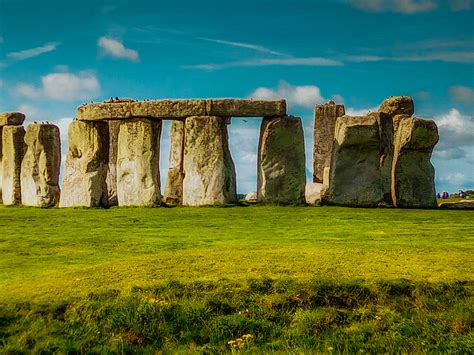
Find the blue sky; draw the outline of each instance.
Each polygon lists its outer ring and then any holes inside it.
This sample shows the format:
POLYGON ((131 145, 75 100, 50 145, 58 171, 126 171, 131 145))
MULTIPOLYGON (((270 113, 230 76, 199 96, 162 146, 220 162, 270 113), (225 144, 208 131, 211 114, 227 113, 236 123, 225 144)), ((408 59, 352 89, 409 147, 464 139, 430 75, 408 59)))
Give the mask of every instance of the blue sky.
MULTIPOLYGON (((473 23, 474 5, 472 0, 339 0, 327 1, 273 0, 233 1, 229 0, 169 1, 108 1, 48 0, 38 1, 0 0, 0 111, 18 110, 26 113, 29 120, 58 122, 62 130, 64 153, 66 146, 66 129, 79 104, 119 96, 139 99, 231 97, 287 98, 291 113, 303 117, 306 140, 308 177, 312 168, 312 120, 314 105, 332 98, 345 104, 348 114, 362 114, 377 107, 384 98, 393 95, 410 95, 414 97, 416 116, 436 119, 441 137, 433 156, 438 191, 474 188, 474 29, 473 23)), ((256 160, 259 120, 234 119, 229 128, 232 152, 237 170, 239 193, 256 190, 256 160)), ((166 176, 169 142, 169 122, 165 123, 163 132, 161 161, 162 175, 166 176)))

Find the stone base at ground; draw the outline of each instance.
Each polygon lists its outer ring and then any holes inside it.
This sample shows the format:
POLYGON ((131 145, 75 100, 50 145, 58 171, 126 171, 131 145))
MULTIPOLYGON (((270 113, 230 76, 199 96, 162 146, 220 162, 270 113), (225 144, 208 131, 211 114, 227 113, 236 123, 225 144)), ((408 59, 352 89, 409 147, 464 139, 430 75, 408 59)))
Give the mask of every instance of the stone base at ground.
POLYGON ((258 196, 257 192, 251 192, 247 194, 246 193, 244 200, 245 202, 250 203, 257 203, 258 201, 258 196))
POLYGON ((257 176, 257 186, 258 200, 263 203, 282 204, 299 204, 305 202, 305 185, 306 181, 305 166, 304 136, 300 117, 285 116, 277 118, 264 118, 261 125, 258 155, 257 176))
POLYGON ((324 184, 320 183, 307 183, 305 189, 305 199, 307 204, 312 205, 316 204, 324 199, 324 197, 327 192, 328 186, 324 184))
POLYGON ((183 191, 183 205, 192 206, 224 204, 236 202, 236 180, 235 169, 228 146, 227 118, 212 116, 193 116, 187 118, 185 124, 185 141, 183 166, 184 170, 183 191))
POLYGON ((57 126, 50 124, 29 124, 24 138, 27 148, 21 166, 21 192, 22 204, 27 206, 42 207, 54 206, 58 203, 60 194, 59 181, 61 158, 60 132, 57 126))
POLYGON ((107 205, 107 189, 106 180, 108 160, 109 142, 109 129, 106 122, 92 122, 74 121, 69 125, 68 136, 68 148, 59 206, 62 207, 95 207, 107 205))
POLYGON ((25 150, 24 136, 25 132, 23 126, 4 126, 2 130, 2 194, 3 204, 8 205, 15 205, 21 203, 21 165, 25 150))
POLYGON ((162 124, 160 120, 136 119, 121 123, 118 139, 117 162, 117 194, 119 206, 150 206, 159 204, 161 200, 160 189, 159 155, 160 149, 160 141, 162 124))

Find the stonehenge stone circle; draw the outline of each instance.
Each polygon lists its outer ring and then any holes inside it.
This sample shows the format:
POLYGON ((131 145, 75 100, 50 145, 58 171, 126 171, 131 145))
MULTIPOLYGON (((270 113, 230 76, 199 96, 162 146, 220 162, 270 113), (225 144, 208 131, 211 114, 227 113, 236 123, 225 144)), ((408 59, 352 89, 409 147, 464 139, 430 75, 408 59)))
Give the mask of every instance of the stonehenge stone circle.
POLYGON ((114 206, 118 205, 117 190, 117 158, 118 142, 118 138, 121 122, 119 121, 108 121, 109 137, 109 155, 106 180, 107 190, 107 206, 114 206))
POLYGON ((163 199, 164 202, 169 205, 177 205, 182 204, 183 190, 184 170, 183 166, 184 154, 185 122, 180 120, 174 120, 171 125, 170 140, 170 144, 169 165, 164 194, 163 199))
POLYGON ((392 129, 390 116, 383 113, 372 113, 364 117, 358 117, 344 116, 337 119, 335 131, 335 139, 331 164, 328 197, 330 203, 340 205, 374 207, 383 202, 387 194, 387 186, 384 174, 386 173, 384 157, 385 151, 386 137, 391 135, 388 131, 392 129))
POLYGON ((344 105, 335 103, 334 101, 328 101, 327 103, 320 105, 316 105, 314 117, 314 126, 313 135, 314 139, 313 154, 313 182, 318 183, 323 183, 324 167, 330 167, 334 137, 334 132, 337 118, 345 115, 345 110, 344 105))
POLYGON ((228 145, 228 137, 227 126, 229 119, 225 117, 209 116, 193 116, 187 118, 185 124, 185 138, 183 167, 184 171, 183 188, 183 206, 196 206, 232 203, 236 202, 236 178, 235 169, 228 145))
POLYGON ((68 149, 59 205, 61 207, 95 207, 107 205, 107 188, 106 181, 108 161, 109 143, 109 130, 106 122, 85 122, 76 120, 70 124, 68 134, 68 149))
POLYGON ((272 118, 267 117, 262 120, 258 153, 257 188, 258 200, 261 202, 275 204, 299 204, 305 202, 305 181, 306 183, 305 165, 304 134, 300 117, 285 116, 284 117, 272 118))
POLYGON ((15 205, 21 203, 21 165, 25 150, 24 136, 26 132, 22 126, 7 125, 9 126, 3 126, 2 133, 2 196, 3 204, 8 205, 15 205))
POLYGON ((59 181, 61 158, 60 132, 57 126, 50 124, 29 124, 26 131, 24 138, 26 145, 26 151, 21 166, 21 200, 23 205, 38 207, 47 207, 56 205, 58 203, 60 194, 59 181))
POLYGON ((151 120, 143 118, 126 121, 121 123, 118 138, 117 161, 117 197, 119 206, 150 206, 159 204, 161 200, 160 187, 159 157, 160 151, 160 141, 162 124, 161 120, 151 120))
POLYGON ((395 135, 395 142, 394 157, 392 167, 392 197, 394 205, 398 207, 408 207, 429 208, 436 207, 435 189, 434 182, 434 169, 430 161, 431 155, 434 147, 439 140, 437 126, 433 121, 420 119, 412 117, 400 120, 395 135))

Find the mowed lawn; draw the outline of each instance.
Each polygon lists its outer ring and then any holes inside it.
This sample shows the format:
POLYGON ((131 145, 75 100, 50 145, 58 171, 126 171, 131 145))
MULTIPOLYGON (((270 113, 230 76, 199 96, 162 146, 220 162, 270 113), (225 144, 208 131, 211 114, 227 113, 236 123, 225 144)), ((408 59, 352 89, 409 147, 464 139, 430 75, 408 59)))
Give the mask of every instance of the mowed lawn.
POLYGON ((367 280, 403 278, 418 281, 438 281, 474 280, 474 211, 377 209, 361 209, 334 207, 283 207, 261 206, 225 208, 127 208, 95 209, 56 209, 10 208, 0 206, 0 301, 25 300, 38 302, 87 294, 93 291, 111 289, 126 289, 136 286, 146 286, 169 280, 187 281, 228 279, 240 281, 265 275, 273 278, 292 277, 303 279, 322 277, 340 280, 358 278, 367 280))
POLYGON ((372 353, 470 353, 474 347, 474 232, 472 211, 379 209, 362 209, 335 207, 291 207, 261 206, 217 208, 124 208, 98 209, 41 209, 0 206, 0 353, 226 353, 232 351, 255 353, 353 353, 361 351, 372 353))

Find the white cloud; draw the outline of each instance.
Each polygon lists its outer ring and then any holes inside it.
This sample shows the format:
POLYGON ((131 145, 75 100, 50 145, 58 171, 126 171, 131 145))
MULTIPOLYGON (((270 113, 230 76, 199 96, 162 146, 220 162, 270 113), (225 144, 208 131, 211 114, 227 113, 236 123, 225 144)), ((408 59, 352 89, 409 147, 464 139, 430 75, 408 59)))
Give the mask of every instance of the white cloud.
POLYGON ((187 65, 183 68, 192 69, 210 70, 209 71, 235 67, 251 67, 274 66, 341 66, 344 64, 338 60, 319 57, 305 57, 303 58, 263 58, 246 60, 223 63, 213 63, 207 64, 187 65))
POLYGON ((429 12, 438 8, 437 1, 431 0, 349 0, 349 3, 356 8, 366 11, 371 12, 390 12, 408 14, 414 14, 422 12, 429 12))
POLYGON ((308 85, 298 86, 292 85, 285 81, 280 81, 276 89, 261 87, 258 88, 249 95, 249 97, 257 99, 279 99, 283 98, 287 100, 288 106, 299 106, 307 108, 314 108, 315 104, 324 102, 325 100, 321 93, 321 91, 319 87, 312 85, 308 85))
POLYGON ((470 51, 462 50, 458 51, 452 50, 454 51, 440 51, 422 54, 414 54, 402 56, 385 56, 363 55, 352 55, 342 56, 342 60, 350 62, 360 63, 367 62, 378 62, 382 61, 403 62, 431 62, 436 61, 458 63, 474 63, 474 51, 470 51))
POLYGON ((275 55, 280 56, 284 56, 286 55, 280 52, 274 51, 263 46, 241 42, 237 42, 215 39, 207 38, 203 37, 199 37, 198 39, 224 45, 249 49, 262 53, 275 55))
POLYGON ((378 107, 377 106, 375 107, 358 109, 349 107, 345 109, 346 115, 351 116, 365 116, 370 112, 376 112, 378 111, 378 107))
POLYGON ((462 86, 454 86, 449 89, 449 90, 452 100, 455 101, 465 103, 474 103, 474 90, 468 87, 462 86))
POLYGON ((456 173, 450 174, 439 178, 440 181, 449 183, 450 185, 459 186, 469 186, 469 184, 472 184, 472 176, 467 175, 463 173, 458 172, 456 173))
POLYGON ((472 1, 470 0, 448 0, 448 3, 452 11, 459 11, 470 10, 472 5, 472 1))
POLYGON ((19 105, 16 111, 20 112, 25 114, 27 120, 37 120, 44 119, 44 117, 41 117, 41 111, 36 107, 29 104, 22 104, 20 105, 19 105))
POLYGON ((14 60, 23 60, 29 58, 35 57, 40 55, 46 53, 56 50, 59 45, 59 43, 52 42, 46 44, 42 46, 17 52, 13 52, 6 54, 7 58, 14 60))
POLYGON ((82 71, 77 74, 69 73, 53 73, 45 75, 41 79, 42 84, 40 88, 29 84, 19 84, 14 88, 14 92, 20 95, 33 99, 38 99, 45 98, 60 101, 70 101, 91 99, 100 95, 100 84, 95 74, 87 71, 82 71))
POLYGON ((125 48, 125 47, 121 41, 112 38, 104 37, 100 37, 98 41, 98 46, 102 49, 103 53, 112 57, 124 59, 129 60, 135 62, 139 62, 139 55, 137 51, 132 49, 125 48))

